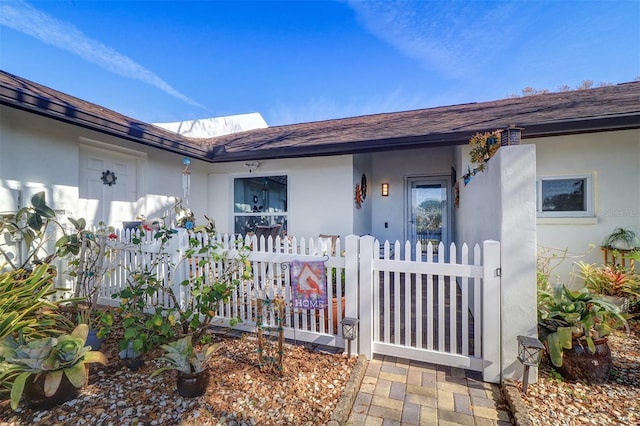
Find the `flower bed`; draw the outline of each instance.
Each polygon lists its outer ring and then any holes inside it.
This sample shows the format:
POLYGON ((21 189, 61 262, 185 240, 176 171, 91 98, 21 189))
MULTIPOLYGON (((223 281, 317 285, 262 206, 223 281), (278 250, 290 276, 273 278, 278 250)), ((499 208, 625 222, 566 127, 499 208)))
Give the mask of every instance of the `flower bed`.
POLYGON ((311 351, 301 346, 285 345, 285 372, 281 375, 261 371, 257 365, 257 343, 251 338, 215 337, 224 341, 210 366, 211 380, 204 396, 195 398, 183 398, 176 392, 176 373, 162 375, 151 378, 149 374, 161 365, 155 360, 161 353, 157 348, 144 356, 145 363, 134 372, 127 367, 127 361, 118 359, 118 335, 120 330, 117 325, 102 349, 111 363, 107 367, 93 366, 90 373, 89 385, 82 390, 78 398, 47 411, 34 411, 22 407, 16 412, 12 412, 7 401, 0 403, 0 424, 31 425, 69 424, 78 425, 108 424, 127 425, 143 424, 148 425, 176 424, 191 425, 214 425, 237 421, 241 424, 278 425, 314 425, 326 423, 335 409, 356 359, 339 354, 331 354, 311 351))

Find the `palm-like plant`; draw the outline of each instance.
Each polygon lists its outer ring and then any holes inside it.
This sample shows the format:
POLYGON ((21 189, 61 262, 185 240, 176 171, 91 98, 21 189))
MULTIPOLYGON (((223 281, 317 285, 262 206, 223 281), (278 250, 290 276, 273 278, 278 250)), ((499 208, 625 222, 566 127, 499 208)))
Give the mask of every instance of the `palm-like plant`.
POLYGON ((43 337, 59 335, 72 329, 72 324, 63 315, 56 313, 59 304, 46 299, 55 292, 53 285, 54 275, 47 264, 37 265, 31 272, 22 269, 0 273, 0 340, 8 335, 22 332, 26 340, 43 337))
POLYGON ((204 371, 208 362, 214 354, 218 348, 220 344, 212 344, 204 345, 200 350, 196 350, 192 344, 192 335, 188 335, 171 343, 160 345, 165 352, 163 356, 157 359, 167 362, 170 366, 161 367, 153 372, 152 376, 157 375, 167 370, 176 370, 184 374, 198 373, 204 371))

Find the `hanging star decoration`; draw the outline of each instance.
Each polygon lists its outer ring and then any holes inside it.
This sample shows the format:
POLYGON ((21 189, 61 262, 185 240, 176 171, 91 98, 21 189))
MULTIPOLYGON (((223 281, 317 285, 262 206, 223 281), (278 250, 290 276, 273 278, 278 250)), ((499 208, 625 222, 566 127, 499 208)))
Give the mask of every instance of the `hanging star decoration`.
POLYGON ((107 170, 103 172, 102 171, 102 175, 101 179, 103 183, 104 184, 110 186, 114 185, 116 182, 117 178, 115 175, 115 173, 108 170, 107 170))

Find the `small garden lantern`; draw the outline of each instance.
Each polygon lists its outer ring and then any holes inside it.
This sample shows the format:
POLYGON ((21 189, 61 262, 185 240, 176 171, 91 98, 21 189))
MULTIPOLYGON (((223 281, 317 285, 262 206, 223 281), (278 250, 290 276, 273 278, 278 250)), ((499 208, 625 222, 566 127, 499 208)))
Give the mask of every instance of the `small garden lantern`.
POLYGON ((527 391, 529 374, 529 367, 538 365, 541 359, 542 352, 544 348, 543 344, 537 338, 524 336, 517 336, 518 346, 518 360, 524 365, 523 386, 523 392, 526 396, 527 391))
POLYGON ((346 317, 341 321, 342 329, 342 334, 344 339, 348 341, 348 356, 351 356, 351 341, 355 340, 357 336, 357 326, 359 321, 360 320, 356 318, 346 317))

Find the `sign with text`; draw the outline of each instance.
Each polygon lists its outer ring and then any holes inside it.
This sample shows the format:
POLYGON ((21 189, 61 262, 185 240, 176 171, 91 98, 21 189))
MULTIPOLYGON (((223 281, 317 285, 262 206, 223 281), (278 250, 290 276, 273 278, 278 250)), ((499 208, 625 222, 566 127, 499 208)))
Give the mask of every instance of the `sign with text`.
POLYGON ((290 264, 290 270, 291 282, 293 291, 292 300, 294 308, 298 308, 312 310, 325 308, 327 303, 327 286, 325 270, 325 266, 323 261, 292 261, 290 264))

